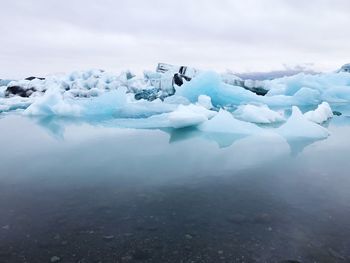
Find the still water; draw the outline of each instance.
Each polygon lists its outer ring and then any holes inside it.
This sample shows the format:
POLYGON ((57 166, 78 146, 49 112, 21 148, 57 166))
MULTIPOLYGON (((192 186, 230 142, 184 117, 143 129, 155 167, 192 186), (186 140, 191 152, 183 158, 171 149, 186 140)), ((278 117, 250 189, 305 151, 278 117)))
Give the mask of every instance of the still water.
POLYGON ((350 117, 335 117, 328 127, 332 135, 328 139, 320 141, 288 141, 278 136, 271 135, 239 137, 200 133, 194 129, 174 130, 150 130, 118 128, 110 121, 95 123, 91 121, 82 122, 65 119, 43 119, 27 118, 16 115, 3 115, 0 120, 0 262, 282 262, 350 262, 350 117))

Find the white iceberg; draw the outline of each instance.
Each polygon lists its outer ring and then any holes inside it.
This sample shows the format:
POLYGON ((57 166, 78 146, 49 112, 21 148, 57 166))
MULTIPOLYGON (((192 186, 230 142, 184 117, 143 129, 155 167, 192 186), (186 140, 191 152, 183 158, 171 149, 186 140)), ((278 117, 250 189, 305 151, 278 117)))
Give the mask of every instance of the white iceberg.
POLYGON ((238 107, 236 111, 234 111, 234 115, 237 119, 249 122, 261 124, 267 124, 286 121, 282 113, 271 110, 267 105, 253 105, 249 104, 247 105, 242 105, 238 107))
POLYGON ((330 106, 327 102, 324 102, 318 106, 316 110, 307 112, 304 115, 307 119, 313 122, 320 124, 324 122, 333 117, 333 112, 330 106))
POLYGON ((209 109, 209 110, 213 108, 213 106, 211 102, 211 98, 208 96, 204 95, 200 95, 198 98, 197 106, 198 105, 205 107, 203 108, 209 109))
POLYGON ((195 126, 202 123, 206 121, 208 121, 209 118, 213 118, 217 113, 213 111, 211 111, 201 106, 190 104, 192 105, 185 106, 181 105, 174 111, 168 114, 168 119, 170 124, 169 127, 178 128, 182 128, 191 126, 195 126))
POLYGON ((262 133, 264 130, 254 124, 242 121, 235 119, 233 115, 229 112, 225 110, 221 109, 218 114, 211 119, 207 121, 200 125, 199 124, 199 129, 206 132, 221 133, 227 133, 245 135, 253 134, 262 133))
POLYGON ((44 96, 40 97, 24 111, 24 114, 29 115, 34 115, 38 116, 43 115, 71 116, 79 116, 82 112, 83 108, 79 105, 73 102, 68 99, 64 99, 60 91, 57 89, 52 88, 47 91, 44 96))
POLYGON ((199 125, 206 122, 217 114, 217 112, 209 110, 201 106, 191 104, 189 105, 180 105, 173 111, 168 113, 164 113, 151 116, 147 118, 129 119, 115 119, 113 124, 122 127, 144 129, 174 128, 178 129, 195 126, 199 125))
POLYGON ((292 114, 286 122, 280 127, 276 129, 276 132, 282 136, 288 139, 321 139, 326 138, 330 135, 329 131, 325 128, 307 119, 302 113, 298 107, 294 106, 292 108, 292 114))

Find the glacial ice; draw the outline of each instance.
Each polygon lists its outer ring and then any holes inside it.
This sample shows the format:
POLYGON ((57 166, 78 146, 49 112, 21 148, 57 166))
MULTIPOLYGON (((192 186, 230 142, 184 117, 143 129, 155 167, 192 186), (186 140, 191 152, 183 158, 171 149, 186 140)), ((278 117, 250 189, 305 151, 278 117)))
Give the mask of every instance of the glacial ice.
POLYGON ((201 106, 191 104, 187 106, 179 105, 177 109, 174 111, 168 114, 168 118, 170 125, 168 126, 175 128, 182 128, 191 126, 195 126, 205 122, 208 121, 209 118, 213 118, 217 113, 213 111, 211 111, 201 106))
MULTIPOLYGON (((318 87, 320 86, 300 86, 292 93, 286 91, 286 87, 282 86, 282 84, 278 85, 276 83, 270 84, 270 81, 264 81, 264 87, 270 89, 266 96, 260 96, 239 86, 230 85, 222 82, 220 75, 214 72, 203 72, 191 81, 187 83, 177 89, 177 95, 179 95, 187 98, 192 102, 196 101, 199 95, 205 95, 210 97, 214 106, 221 107, 232 105, 238 105, 252 103, 260 103, 272 106, 282 106, 305 105, 316 105, 321 101, 323 96, 328 97, 327 93, 323 94, 328 89, 323 90, 318 87)), ((350 86, 350 75, 348 79, 344 77, 343 82, 348 81, 348 86, 350 86)), ((346 97, 350 102, 350 97, 346 97)), ((348 87, 349 93, 350 95, 350 88, 348 87)))
POLYGON ((112 123, 119 127, 133 128, 146 129, 171 128, 177 129, 196 126, 203 123, 207 122, 211 118, 217 114, 217 112, 209 110, 201 106, 191 104, 189 105, 179 105, 174 111, 166 113, 158 114, 153 115, 147 118, 127 118, 115 119, 112 123))
POLYGON ((35 115, 37 116, 44 115, 71 116, 79 116, 83 110, 81 106, 75 103, 69 99, 64 99, 62 95, 58 89, 52 88, 47 91, 44 96, 40 97, 25 110, 23 114, 30 115, 35 115))
POLYGON ((279 134, 287 138, 326 138, 329 134, 327 129, 319 125, 333 116, 331 106, 341 103, 345 104, 350 102, 350 73, 343 71, 334 73, 312 74, 302 74, 270 80, 254 81, 241 79, 231 73, 219 74, 215 72, 196 71, 191 75, 192 79, 184 81, 182 87, 172 83, 172 72, 159 72, 145 71, 143 77, 138 77, 128 71, 117 74, 109 73, 102 70, 89 70, 87 71, 78 71, 68 74, 51 75, 43 79, 20 80, 4 82, 5 86, 0 87, 0 113, 16 110, 20 113, 33 116, 60 116, 80 118, 111 119, 123 127, 148 128, 175 128, 196 127, 202 132, 251 135, 258 134, 268 131, 279 134), (135 94, 141 91, 147 91, 154 92, 152 100, 134 98, 135 94), (262 128, 254 124, 284 123, 280 128, 262 128), (24 91, 25 96, 8 92, 7 87, 18 87, 24 91), (316 110, 302 114, 298 107, 314 107, 319 105, 316 110), (268 92, 265 96, 258 95, 250 90, 262 89, 268 92), (283 112, 292 108, 292 115, 286 121, 283 112), (173 88, 177 90, 172 96, 173 88))
POLYGON ((237 108, 233 113, 236 118, 244 121, 261 124, 267 124, 279 122, 283 122, 285 119, 282 113, 271 110, 267 105, 255 105, 249 104, 247 105, 242 105, 237 108))
POLYGON ((329 119, 333 117, 333 112, 330 106, 327 102, 324 102, 318 106, 314 111, 310 111, 305 113, 304 116, 309 120, 316 123, 321 124, 329 119))
POLYGON ((205 108, 210 110, 210 109, 214 108, 211 102, 211 98, 208 96, 204 95, 200 95, 198 98, 197 106, 198 105, 203 106, 205 108))
POLYGON ((326 138, 330 135, 329 131, 325 128, 307 119, 302 113, 298 107, 294 106, 292 108, 292 114, 286 122, 285 124, 275 130, 277 133, 288 139, 299 139, 303 138, 310 139, 322 139, 326 138))
POLYGON ((263 129, 251 123, 238 120, 229 112, 225 110, 221 109, 216 116, 200 125, 199 128, 202 131, 216 133, 221 133, 246 135, 262 133, 263 129))

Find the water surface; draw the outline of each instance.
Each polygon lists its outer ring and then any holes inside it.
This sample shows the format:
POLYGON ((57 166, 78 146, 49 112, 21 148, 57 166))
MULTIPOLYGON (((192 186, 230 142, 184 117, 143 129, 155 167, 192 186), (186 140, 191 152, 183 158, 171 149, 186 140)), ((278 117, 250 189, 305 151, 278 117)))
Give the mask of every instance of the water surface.
POLYGON ((288 141, 278 136, 255 136, 239 137, 230 135, 204 134, 193 129, 175 130, 142 130, 119 128, 107 121, 98 123, 65 119, 39 118, 27 118, 12 114, 0 117, 0 262, 49 262, 54 259, 60 262, 289 262, 350 262, 350 160, 350 120, 346 117, 335 117, 328 127, 332 134, 327 140, 315 141, 288 141))

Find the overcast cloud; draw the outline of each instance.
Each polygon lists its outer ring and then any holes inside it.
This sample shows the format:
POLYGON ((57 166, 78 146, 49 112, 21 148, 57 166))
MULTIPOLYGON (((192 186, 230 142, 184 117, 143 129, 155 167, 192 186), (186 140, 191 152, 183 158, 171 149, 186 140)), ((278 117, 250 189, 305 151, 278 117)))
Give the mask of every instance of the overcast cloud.
POLYGON ((116 71, 127 69, 135 70, 139 72, 143 69, 153 69, 157 62, 191 65, 205 69, 230 70, 238 72, 279 70, 285 65, 291 66, 303 64, 311 66, 317 70, 333 70, 350 61, 350 0, 344 0, 196 0, 98 0, 1 0, 0 33, 0 77, 20 77, 30 75, 44 75, 57 72, 67 72, 78 69, 99 68, 116 71))

